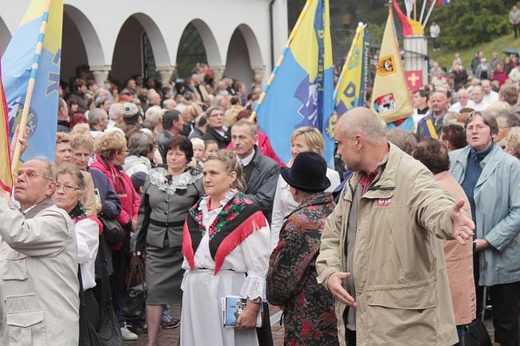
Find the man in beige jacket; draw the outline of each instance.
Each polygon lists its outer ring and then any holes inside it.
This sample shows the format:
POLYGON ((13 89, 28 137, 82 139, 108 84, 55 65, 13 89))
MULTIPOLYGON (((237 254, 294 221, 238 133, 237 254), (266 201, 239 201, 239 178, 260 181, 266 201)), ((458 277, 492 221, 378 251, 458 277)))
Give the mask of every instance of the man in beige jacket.
POLYGON ((336 298, 336 313, 338 320, 338 337, 341 345, 424 345, 451 346, 458 341, 442 246, 437 238, 455 238, 462 242, 472 236, 473 222, 460 211, 464 201, 455 202, 450 196, 438 187, 431 173, 421 164, 387 141, 384 124, 369 110, 364 108, 355 108, 342 116, 336 126, 335 136, 338 142, 338 150, 347 168, 355 172, 348 181, 333 212, 327 220, 317 261, 318 279, 336 298))
POLYGON ((1 314, 0 327, 0 345, 58 345, 69 346, 78 344, 79 332, 79 285, 78 281, 77 242, 72 221, 66 212, 56 207, 50 198, 54 192, 55 186, 52 164, 41 159, 34 159, 24 163, 19 170, 14 189, 14 197, 21 205, 20 211, 9 208, 3 190, 0 190, 0 267, 2 274, 0 281, 0 310, 1 314))

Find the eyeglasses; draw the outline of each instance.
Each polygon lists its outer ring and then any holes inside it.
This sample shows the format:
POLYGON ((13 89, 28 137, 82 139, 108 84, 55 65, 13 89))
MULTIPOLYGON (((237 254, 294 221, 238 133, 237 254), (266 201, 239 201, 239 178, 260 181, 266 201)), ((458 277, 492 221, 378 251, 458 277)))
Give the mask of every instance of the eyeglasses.
POLYGON ((32 170, 24 170, 20 169, 15 175, 15 178, 18 178, 24 175, 30 180, 33 180, 39 177, 42 177, 47 180, 52 181, 52 179, 50 179, 40 174, 36 171, 32 170))
POLYGON ((80 190, 80 188, 78 188, 68 185, 63 185, 59 183, 57 183, 56 186, 56 191, 58 191, 62 188, 65 193, 69 193, 71 192, 80 190))
POLYGON ((479 124, 475 125, 471 125, 466 127, 466 132, 471 132, 475 131, 478 132, 482 132, 485 128, 486 130, 487 125, 483 124, 479 124))

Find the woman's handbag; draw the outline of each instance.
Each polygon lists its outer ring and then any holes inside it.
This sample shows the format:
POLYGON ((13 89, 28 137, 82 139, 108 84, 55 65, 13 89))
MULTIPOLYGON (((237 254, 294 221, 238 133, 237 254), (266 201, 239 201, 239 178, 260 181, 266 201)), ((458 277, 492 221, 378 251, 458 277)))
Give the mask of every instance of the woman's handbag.
POLYGON ((99 214, 98 218, 103 225, 103 234, 108 244, 113 245, 119 244, 124 238, 125 233, 123 228, 117 220, 113 219, 109 219, 99 214))
POLYGON ((136 285, 132 287, 130 284, 136 280, 137 275, 144 279, 144 262, 142 265, 139 263, 144 261, 141 256, 134 256, 137 260, 137 264, 134 271, 132 269, 128 279, 127 288, 123 300, 123 309, 122 307, 123 315, 128 319, 132 319, 143 315, 145 311, 146 299, 147 292, 144 280, 141 280, 141 283, 136 285))
POLYGON ((490 337, 483 322, 477 318, 472 322, 464 327, 464 335, 460 339, 460 346, 491 346, 492 344, 490 337))
POLYGON ((131 256, 130 260, 130 264, 127 266, 125 276, 125 285, 128 287, 132 287, 141 284, 145 279, 145 263, 141 255, 137 256, 131 256))

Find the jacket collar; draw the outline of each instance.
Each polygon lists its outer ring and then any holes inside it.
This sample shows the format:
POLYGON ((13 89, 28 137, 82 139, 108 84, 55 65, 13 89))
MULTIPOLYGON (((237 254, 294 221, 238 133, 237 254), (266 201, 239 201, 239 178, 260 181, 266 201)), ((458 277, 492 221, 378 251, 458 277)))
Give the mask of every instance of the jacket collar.
MULTIPOLYGON (((385 167, 380 177, 376 183, 368 189, 367 193, 362 197, 373 198, 388 198, 392 197, 396 186, 397 176, 397 169, 401 160, 403 152, 396 146, 389 142, 390 149, 388 155, 388 159, 385 167)), ((361 177, 361 173, 357 173, 352 176, 349 186, 350 185, 351 189, 357 185, 361 177)))
MULTIPOLYGON (((481 174, 476 185, 476 187, 480 185, 488 179, 490 175, 495 169, 499 164, 502 155, 500 154, 505 154, 500 146, 495 143, 492 150, 486 156, 480 163, 482 170, 481 174)), ((467 166, 467 161, 470 153, 471 147, 467 146, 461 150, 461 154, 455 157, 455 162, 461 165, 464 169, 459 173, 463 176, 459 177, 455 177, 459 184, 463 180, 467 166)), ((451 155, 449 159, 452 159, 451 155)))
POLYGON ((289 214, 286 218, 286 219, 292 214, 297 212, 302 209, 304 209, 310 206, 316 206, 316 205, 332 203, 333 201, 333 197, 331 193, 329 192, 320 192, 318 193, 314 193, 310 195, 306 198, 296 207, 294 211, 289 214))

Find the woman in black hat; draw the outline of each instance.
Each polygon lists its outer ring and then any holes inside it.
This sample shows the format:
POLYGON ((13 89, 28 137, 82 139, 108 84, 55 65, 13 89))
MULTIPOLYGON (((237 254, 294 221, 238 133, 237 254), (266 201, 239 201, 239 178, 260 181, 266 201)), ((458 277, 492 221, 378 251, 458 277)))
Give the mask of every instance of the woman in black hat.
POLYGON ((278 244, 271 255, 267 280, 266 292, 269 303, 282 307, 285 327, 284 345, 291 345, 295 343, 305 345, 338 345, 336 322, 334 307, 334 298, 322 285, 317 284, 316 277, 315 260, 318 254, 321 235, 327 216, 333 211, 334 205, 331 192, 324 192, 331 184, 326 175, 327 167, 325 160, 320 154, 311 151, 301 153, 295 158, 291 168, 282 169, 281 176, 289 185, 292 196, 299 205, 287 218, 281 230, 278 244))

